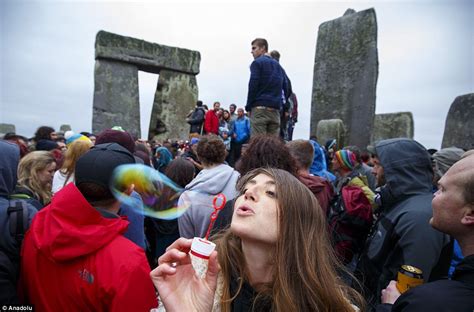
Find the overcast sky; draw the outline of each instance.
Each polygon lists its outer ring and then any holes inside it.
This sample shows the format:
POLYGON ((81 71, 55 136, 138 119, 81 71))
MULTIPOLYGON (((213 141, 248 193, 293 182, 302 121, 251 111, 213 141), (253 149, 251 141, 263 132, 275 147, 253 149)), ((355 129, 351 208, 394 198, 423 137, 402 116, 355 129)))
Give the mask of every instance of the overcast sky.
MULTIPOLYGON (((60 124, 70 124, 75 131, 91 131, 94 82, 94 44, 97 31, 103 30, 156 43, 196 50, 201 53, 200 73, 197 77, 200 98, 208 105, 217 100, 226 108, 232 103, 244 107, 246 98, 251 59, 250 42, 257 37, 267 38, 270 48, 279 50, 282 56, 280 61, 290 78, 299 102, 300 117, 295 129, 295 138, 308 138, 314 62, 318 28, 321 23, 340 17, 349 7, 359 11, 374 7, 377 15, 378 33, 379 76, 377 86, 376 113, 412 111, 415 124, 415 139, 427 147, 440 148, 447 111, 456 96, 474 92, 474 1, 352 1, 246 2, 232 3, 214 2, 196 3, 153 1, 146 2, 132 1, 1 1, 0 2, 1 59, 0 84, 1 108, 0 122, 16 124, 17 133, 31 137, 38 126, 49 125, 59 129, 60 124)), ((139 76, 142 123, 142 136, 146 137, 153 98, 158 76, 141 72, 139 76)))

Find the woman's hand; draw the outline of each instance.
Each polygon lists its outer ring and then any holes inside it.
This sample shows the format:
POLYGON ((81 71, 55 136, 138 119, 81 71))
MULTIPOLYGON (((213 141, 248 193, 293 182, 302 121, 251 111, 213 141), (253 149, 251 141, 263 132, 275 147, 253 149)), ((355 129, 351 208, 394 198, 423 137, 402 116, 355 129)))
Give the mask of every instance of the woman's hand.
POLYGON ((395 302, 401 294, 398 290, 396 286, 397 282, 393 280, 392 280, 386 288, 382 290, 381 295, 381 302, 384 303, 394 304, 395 302))
POLYGON ((191 263, 188 253, 191 247, 192 239, 179 238, 167 248, 167 252, 158 259, 159 266, 150 273, 153 282, 159 293, 162 302, 168 312, 177 311, 189 311, 208 312, 212 310, 214 296, 217 285, 217 278, 219 270, 217 259, 217 252, 215 251, 210 255, 208 270, 205 278, 201 279, 197 277, 191 263))

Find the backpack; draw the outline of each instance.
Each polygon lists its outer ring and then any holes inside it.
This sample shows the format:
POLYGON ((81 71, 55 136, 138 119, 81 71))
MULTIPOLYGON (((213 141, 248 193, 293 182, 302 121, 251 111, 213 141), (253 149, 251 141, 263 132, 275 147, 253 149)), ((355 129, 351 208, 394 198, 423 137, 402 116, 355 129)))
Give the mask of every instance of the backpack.
POLYGON ((348 178, 336 192, 328 210, 328 220, 331 240, 334 248, 337 255, 344 264, 350 263, 354 255, 360 252, 371 227, 373 220, 372 208, 369 201, 360 187, 347 185, 352 178, 348 178))
POLYGON ((22 200, 9 200, 9 205, 6 211, 6 223, 4 223, 11 237, 5 237, 5 241, 8 240, 12 243, 7 246, 3 246, 0 250, 0 302, 11 304, 18 304, 19 302, 17 295, 17 286, 20 270, 20 258, 21 246, 24 236, 24 235, 29 227, 29 222, 32 212, 29 210, 26 202, 22 200))

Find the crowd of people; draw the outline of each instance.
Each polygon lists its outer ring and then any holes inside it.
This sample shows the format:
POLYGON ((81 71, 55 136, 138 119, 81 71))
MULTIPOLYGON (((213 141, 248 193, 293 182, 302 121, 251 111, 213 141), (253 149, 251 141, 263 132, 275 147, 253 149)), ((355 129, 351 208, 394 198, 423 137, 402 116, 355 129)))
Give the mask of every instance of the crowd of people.
POLYGON ((186 120, 191 126, 188 140, 140 140, 119 126, 95 134, 69 131, 60 133, 47 126, 40 127, 32 140, 10 132, 0 142, 0 223, 2 234, 0 245, 0 303, 5 304, 31 304, 39 311, 163 311, 473 311, 474 304, 474 152, 453 147, 439 150, 428 150, 415 140, 404 138, 382 140, 368 147, 344 146, 332 138, 323 144, 315 138, 292 140, 290 129, 296 121, 288 114, 296 100, 285 72, 279 64, 279 53, 267 53, 268 45, 263 38, 252 41, 252 62, 248 101, 244 109, 231 104, 228 111, 222 110, 218 101, 208 111, 200 100, 186 120), (121 186, 120 192, 136 199, 130 202, 119 201, 110 188, 111 178, 116 167, 129 164, 141 164, 159 172, 182 190, 165 208, 187 206, 183 214, 172 220, 159 219, 143 214, 144 194, 140 194, 133 184, 121 186), (193 238, 205 236, 211 226, 210 240, 217 246, 208 259, 207 273, 202 279, 195 274, 189 255, 193 238), (402 293, 397 280, 403 265, 415 268, 424 284, 402 293), (221 193, 228 199, 211 225, 212 199, 221 193))

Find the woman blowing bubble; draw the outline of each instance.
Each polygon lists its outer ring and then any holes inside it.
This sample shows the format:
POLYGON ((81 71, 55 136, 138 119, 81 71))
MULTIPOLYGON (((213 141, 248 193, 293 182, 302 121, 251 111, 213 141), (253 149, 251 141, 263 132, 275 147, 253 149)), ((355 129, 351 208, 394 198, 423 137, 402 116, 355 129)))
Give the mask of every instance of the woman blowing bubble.
POLYGON ((230 228, 213 239, 218 249, 211 254, 207 274, 203 279, 197 278, 190 263, 189 252, 192 240, 181 238, 172 244, 164 255, 159 258, 159 266, 151 272, 151 276, 167 311, 212 311, 215 295, 220 303, 216 310, 227 311, 352 311, 359 310, 353 304, 361 306, 360 296, 341 282, 335 270, 340 269, 328 240, 325 218, 314 195, 290 173, 277 169, 266 169, 260 168, 250 172, 240 179, 238 186, 240 194, 236 201, 230 228))

